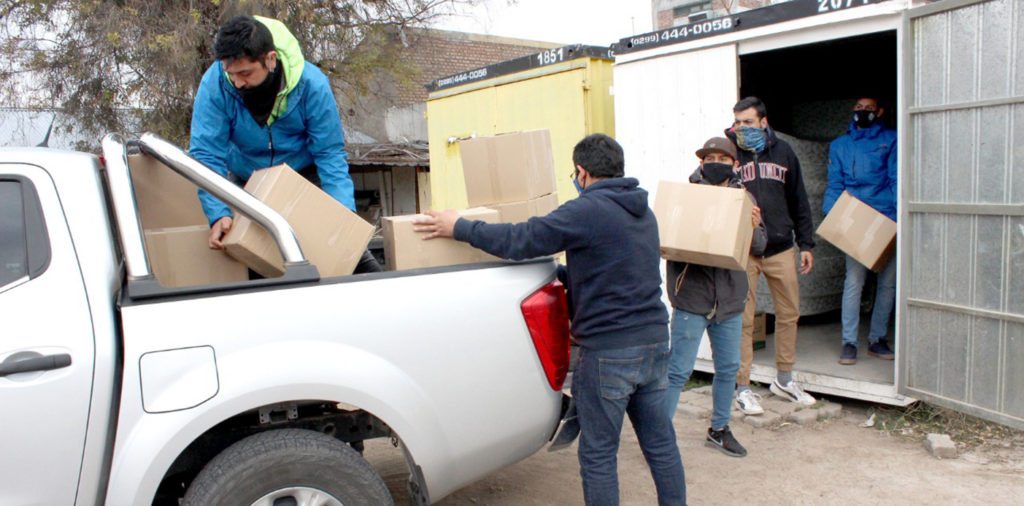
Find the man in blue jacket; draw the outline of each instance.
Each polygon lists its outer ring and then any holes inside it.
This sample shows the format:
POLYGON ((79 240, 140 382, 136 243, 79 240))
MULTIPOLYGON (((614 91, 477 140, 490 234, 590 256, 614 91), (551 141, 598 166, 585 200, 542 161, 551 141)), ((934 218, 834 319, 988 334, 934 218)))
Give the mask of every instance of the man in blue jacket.
MULTIPOLYGON (((897 217, 896 199, 897 191, 897 133, 887 128, 881 118, 884 112, 875 97, 859 98, 853 109, 853 118, 848 127, 848 133, 834 140, 830 145, 827 188, 823 202, 823 212, 827 214, 844 190, 894 221, 897 217)), ((857 360, 858 332, 862 291, 868 269, 847 254, 842 307, 842 347, 839 364, 854 365, 857 360)), ((896 264, 894 256, 878 275, 875 301, 870 324, 868 355, 893 361, 894 355, 886 339, 889 320, 894 307, 896 284, 896 264)))
MULTIPOLYGON (((203 76, 196 95, 191 124, 190 155, 217 172, 243 185, 255 170, 286 163, 348 208, 355 211, 354 188, 349 174, 341 122, 329 80, 316 66, 304 60, 298 41, 281 21, 257 16, 238 16, 225 23, 218 32, 214 43, 215 61, 203 76)), ((210 248, 223 249, 221 239, 232 226, 232 214, 227 205, 200 189, 199 198, 211 227, 209 242, 210 248)), ((355 272, 381 270, 367 250, 355 272)))
POLYGON ((625 178, 623 152, 617 141, 601 133, 585 137, 574 147, 575 182, 581 194, 547 215, 516 224, 491 224, 459 218, 457 211, 429 212, 430 218, 418 220, 416 231, 426 232, 425 239, 449 236, 506 259, 526 259, 565 251, 569 297, 575 302, 570 332, 580 349, 571 387, 581 431, 578 455, 585 501, 589 505, 618 505, 617 453, 624 415, 628 413, 655 482, 660 505, 685 505, 685 477, 666 400, 667 372, 670 353, 666 309, 660 298, 661 285, 659 239, 656 220, 648 205, 648 194, 634 178, 625 178))

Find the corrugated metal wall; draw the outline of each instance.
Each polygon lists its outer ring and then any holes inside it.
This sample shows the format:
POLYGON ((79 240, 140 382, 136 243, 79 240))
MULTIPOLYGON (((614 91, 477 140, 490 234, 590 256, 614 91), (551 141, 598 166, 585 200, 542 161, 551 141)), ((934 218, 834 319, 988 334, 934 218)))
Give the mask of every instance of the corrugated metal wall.
POLYGON ((908 12, 904 46, 906 128, 903 134, 901 266, 901 392, 1024 429, 1024 0, 949 0, 908 12))

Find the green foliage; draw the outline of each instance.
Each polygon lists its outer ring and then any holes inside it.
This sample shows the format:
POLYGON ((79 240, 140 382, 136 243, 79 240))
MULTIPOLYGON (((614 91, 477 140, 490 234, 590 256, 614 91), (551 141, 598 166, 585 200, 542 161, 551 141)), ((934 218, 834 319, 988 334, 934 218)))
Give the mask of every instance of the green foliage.
POLYGON ((187 144, 194 93, 205 70, 212 64, 212 42, 221 23, 238 14, 258 14, 282 20, 299 40, 306 58, 329 75, 336 90, 346 84, 364 93, 375 73, 389 74, 400 83, 410 81, 414 72, 400 57, 401 41, 389 34, 408 26, 420 26, 445 13, 456 3, 467 3, 472 0, 194 0, 190 1, 126 0, 0 0, 0 100, 7 105, 60 109, 75 119, 76 127, 98 138, 109 131, 132 135, 151 130, 183 147, 187 144))

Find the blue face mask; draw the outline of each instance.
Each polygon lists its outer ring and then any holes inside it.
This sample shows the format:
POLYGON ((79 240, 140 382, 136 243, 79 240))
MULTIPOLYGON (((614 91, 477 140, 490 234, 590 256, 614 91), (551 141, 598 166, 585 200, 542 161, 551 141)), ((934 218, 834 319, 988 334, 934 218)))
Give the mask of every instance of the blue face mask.
POLYGON ((736 127, 735 132, 737 146, 745 150, 757 153, 763 151, 767 143, 767 137, 764 129, 743 125, 736 127))
POLYGON ((574 178, 573 181, 573 183, 578 193, 582 193, 583 189, 579 183, 578 179, 574 178))

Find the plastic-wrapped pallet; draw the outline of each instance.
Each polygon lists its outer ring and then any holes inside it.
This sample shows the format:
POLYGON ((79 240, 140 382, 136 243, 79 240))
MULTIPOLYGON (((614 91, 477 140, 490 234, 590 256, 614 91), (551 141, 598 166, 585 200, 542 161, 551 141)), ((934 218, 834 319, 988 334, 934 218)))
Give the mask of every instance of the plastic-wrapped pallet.
MULTIPOLYGON (((816 237, 816 245, 814 249, 814 268, 808 276, 799 275, 800 293, 800 315, 818 314, 840 308, 845 274, 845 258, 843 253, 827 242, 816 237)), ((825 190, 827 185, 827 169, 829 142, 823 142, 802 140, 787 134, 776 132, 779 138, 790 144, 800 161, 805 188, 808 196, 814 227, 821 223, 823 216, 821 209, 825 190)), ((774 305, 766 282, 763 276, 759 280, 757 292, 757 309, 774 314, 774 305)))

